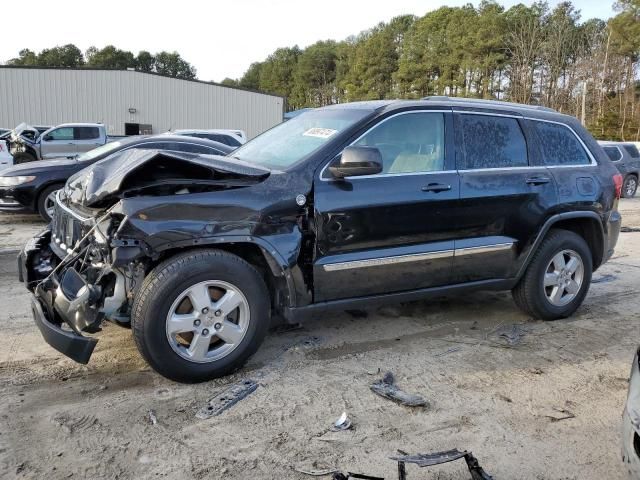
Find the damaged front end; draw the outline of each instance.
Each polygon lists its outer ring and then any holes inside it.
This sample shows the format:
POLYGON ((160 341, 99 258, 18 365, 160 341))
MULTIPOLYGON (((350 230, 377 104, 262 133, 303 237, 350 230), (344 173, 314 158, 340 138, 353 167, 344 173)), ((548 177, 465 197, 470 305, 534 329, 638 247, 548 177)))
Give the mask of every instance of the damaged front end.
POLYGON ((63 206, 58 195, 55 216, 50 227, 28 243, 19 256, 19 277, 33 294, 32 307, 34 318, 46 341, 57 350, 78 362, 86 365, 98 340, 88 337, 83 337, 81 332, 94 333, 99 331, 102 321, 106 319, 122 324, 128 324, 133 293, 137 282, 141 282, 144 275, 144 266, 133 261, 119 266, 114 266, 110 236, 115 222, 109 212, 98 219, 81 217, 63 206))
MULTIPOLYGON (((173 233, 181 235, 177 225, 189 216, 188 211, 174 207, 179 197, 191 194, 234 189, 258 183, 269 175, 269 170, 254 168, 218 157, 210 157, 155 151, 133 150, 93 165, 70 178, 65 188, 57 193, 54 214, 50 226, 26 244, 18 259, 20 279, 32 293, 33 316, 45 339, 52 347, 76 361, 87 364, 98 340, 82 334, 99 332, 104 319, 123 325, 129 325, 133 300, 146 275, 162 255, 140 222, 158 227, 157 237, 164 238, 173 233), (147 217, 151 215, 136 211, 134 219, 128 214, 127 205, 141 198, 146 198, 150 205, 146 211, 157 213, 159 207, 170 213, 172 228, 147 217)), ((201 215, 202 204, 191 209, 201 215)), ((201 229, 202 235, 208 234, 206 229, 201 229)))

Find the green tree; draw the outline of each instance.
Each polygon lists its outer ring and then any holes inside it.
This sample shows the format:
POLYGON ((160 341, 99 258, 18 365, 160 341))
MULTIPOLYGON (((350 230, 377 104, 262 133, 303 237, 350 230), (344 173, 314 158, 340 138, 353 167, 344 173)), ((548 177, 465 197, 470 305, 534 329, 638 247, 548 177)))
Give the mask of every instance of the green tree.
POLYGON ((238 83, 241 87, 254 90, 259 90, 260 86, 260 77, 261 73, 262 63, 258 62, 253 62, 249 67, 238 83))
POLYGON ((38 65, 38 59, 36 53, 29 49, 20 50, 18 57, 10 59, 7 63, 7 65, 22 66, 34 66, 38 65))
POLYGON ((259 77, 259 89, 268 92, 273 93, 287 97, 291 96, 294 83, 294 74, 301 51, 297 45, 291 48, 281 48, 274 51, 261 65, 259 77))
POLYGON ((153 72, 155 69, 155 56, 149 52, 144 50, 139 52, 135 59, 135 68, 140 71, 145 72, 153 72))
POLYGON ((32 51, 28 49, 24 49, 19 52, 19 57, 9 60, 8 65, 25 66, 62 67, 78 67, 84 65, 84 58, 80 49, 71 43, 63 46, 58 46, 48 49, 43 49, 40 53, 36 54, 32 51))
POLYGON ((109 45, 101 49, 97 49, 96 47, 91 47, 86 51, 87 61, 87 66, 95 68, 117 69, 124 70, 128 68, 135 68, 136 64, 135 58, 132 52, 119 49, 112 45, 109 45))
POLYGON ((185 79, 196 79, 196 69, 185 60, 176 52, 167 52, 163 51, 155 55, 155 70, 157 73, 173 77, 185 79))

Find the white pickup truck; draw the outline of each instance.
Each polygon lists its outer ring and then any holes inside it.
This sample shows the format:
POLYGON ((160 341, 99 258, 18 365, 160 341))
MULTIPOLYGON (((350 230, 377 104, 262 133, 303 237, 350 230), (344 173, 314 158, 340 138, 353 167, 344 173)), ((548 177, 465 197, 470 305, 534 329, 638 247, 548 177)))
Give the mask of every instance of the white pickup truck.
POLYGON ((8 145, 15 164, 23 163, 36 160, 65 157, 71 158, 105 144, 109 141, 104 125, 93 123, 76 123, 62 124, 51 128, 40 134, 37 129, 26 124, 22 123, 14 129, 8 139, 8 145))

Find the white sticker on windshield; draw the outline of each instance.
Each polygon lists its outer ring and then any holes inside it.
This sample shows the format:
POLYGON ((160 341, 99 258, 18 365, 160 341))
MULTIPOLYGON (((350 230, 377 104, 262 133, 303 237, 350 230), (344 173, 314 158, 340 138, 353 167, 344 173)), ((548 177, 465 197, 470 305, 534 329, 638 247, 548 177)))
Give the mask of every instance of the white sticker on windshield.
POLYGON ((308 136, 326 139, 328 138, 337 132, 337 130, 325 128, 320 128, 316 127, 310 129, 303 133, 303 136, 308 136))

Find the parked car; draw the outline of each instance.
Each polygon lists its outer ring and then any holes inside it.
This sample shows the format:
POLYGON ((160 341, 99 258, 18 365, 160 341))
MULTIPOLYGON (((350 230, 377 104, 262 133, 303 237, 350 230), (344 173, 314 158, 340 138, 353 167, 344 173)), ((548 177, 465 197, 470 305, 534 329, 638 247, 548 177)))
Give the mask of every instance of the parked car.
POLYGON ((640 478, 640 362, 640 349, 638 349, 634 358, 631 369, 628 394, 627 399, 623 413, 622 428, 622 459, 632 479, 636 479, 640 478))
POLYGON ((50 221, 53 211, 55 192, 60 189, 71 175, 117 152, 133 149, 148 149, 168 150, 204 154, 225 155, 234 149, 225 145, 207 140, 178 136, 157 135, 152 137, 136 137, 114 141, 85 153, 74 159, 57 159, 33 162, 12 167, 0 172, 0 211, 23 211, 39 213, 44 220, 50 221))
POLYGON ((225 144, 230 146, 236 148, 245 143, 246 143, 246 135, 244 131, 240 130, 226 130, 222 129, 204 130, 183 129, 179 129, 172 132, 166 132, 169 134, 192 136, 198 138, 204 138, 225 144))
POLYGON ((27 243, 19 258, 21 280, 33 293, 33 315, 47 343, 78 362, 87 363, 98 340, 80 333, 96 332, 104 319, 131 325, 138 350, 154 369, 170 379, 188 382, 208 380, 235 371, 256 351, 265 336, 273 314, 295 323, 330 310, 347 310, 477 290, 512 290, 516 304, 531 317, 550 320, 568 317, 580 306, 590 286, 592 273, 611 257, 619 234, 621 218, 617 210, 623 179, 595 140, 576 119, 541 107, 435 97, 416 101, 378 101, 336 105, 312 110, 277 126, 224 157, 189 157, 177 154, 140 151, 95 164, 71 177, 56 198, 52 227, 27 243))
POLYGON ((70 158, 91 150, 108 142, 108 137, 104 125, 99 124, 79 123, 77 124, 62 124, 40 133, 37 129, 26 124, 22 124, 14 129, 9 139, 10 148, 15 164, 24 163, 37 160, 63 157, 70 158))
POLYGON ((623 181, 622 196, 626 198, 631 198, 635 196, 638 187, 638 183, 640 176, 640 152, 635 144, 628 142, 599 142, 611 160, 623 176, 623 181))

